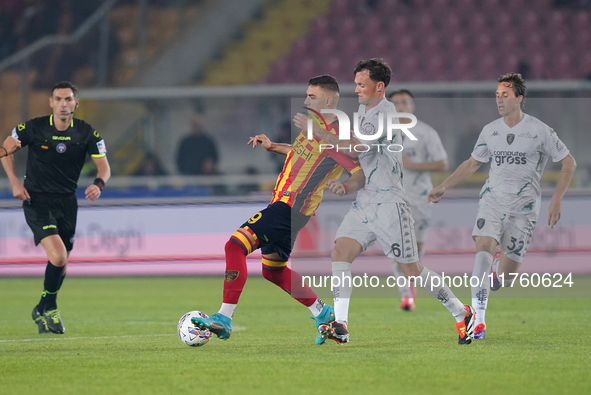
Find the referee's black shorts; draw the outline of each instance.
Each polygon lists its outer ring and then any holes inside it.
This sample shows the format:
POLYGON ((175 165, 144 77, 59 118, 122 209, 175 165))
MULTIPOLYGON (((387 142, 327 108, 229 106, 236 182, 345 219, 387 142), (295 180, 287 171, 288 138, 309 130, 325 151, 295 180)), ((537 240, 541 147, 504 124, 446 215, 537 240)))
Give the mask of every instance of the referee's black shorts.
POLYGON ((77 213, 78 207, 76 195, 52 196, 46 194, 30 193, 31 199, 23 202, 23 207, 26 220, 34 235, 35 245, 38 245, 45 237, 56 234, 60 236, 65 246, 67 251, 71 251, 73 247, 77 218, 77 213))
POLYGON ((256 234, 262 254, 270 254, 274 252, 278 253, 280 257, 283 261, 287 261, 291 254, 298 232, 308 223, 310 217, 292 209, 288 204, 281 202, 276 202, 271 204, 263 210, 257 213, 241 226, 241 228, 249 227, 256 234))

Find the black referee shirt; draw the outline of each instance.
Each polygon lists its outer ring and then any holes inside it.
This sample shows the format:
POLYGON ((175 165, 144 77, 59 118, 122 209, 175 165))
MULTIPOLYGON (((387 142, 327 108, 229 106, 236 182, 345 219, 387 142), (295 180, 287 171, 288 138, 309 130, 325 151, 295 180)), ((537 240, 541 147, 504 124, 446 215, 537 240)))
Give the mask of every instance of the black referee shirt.
POLYGON ((97 131, 84 121, 73 118, 68 129, 62 132, 55 129, 52 115, 29 120, 28 122, 19 124, 12 132, 12 136, 20 140, 22 147, 28 146, 28 156, 24 186, 28 192, 62 195, 75 193, 79 177, 88 152, 94 158, 102 157, 106 155, 105 143, 97 131))

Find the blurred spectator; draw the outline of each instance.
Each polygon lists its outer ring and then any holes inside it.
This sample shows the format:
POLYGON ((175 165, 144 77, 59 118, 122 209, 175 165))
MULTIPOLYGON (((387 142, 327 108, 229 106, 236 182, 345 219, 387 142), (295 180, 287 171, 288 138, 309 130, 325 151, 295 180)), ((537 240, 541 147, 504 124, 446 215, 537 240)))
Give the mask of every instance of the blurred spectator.
POLYGON ((13 53, 14 49, 14 44, 12 39, 13 31, 13 19, 8 15, 4 13, 0 9, 0 60, 4 59, 13 53))
MULTIPOLYGON (((277 143, 293 144, 293 140, 291 134, 291 122, 288 120, 286 120, 281 123, 279 131, 274 139, 270 139, 274 142, 277 143)), ((270 154, 273 162, 275 163, 277 173, 281 173, 285 162, 285 156, 270 152, 270 154)))
MULTIPOLYGON (((238 193, 241 195, 247 195, 253 192, 255 192, 259 191, 259 185, 256 183, 250 183, 248 184, 242 184, 238 186, 238 193)), ((244 174, 248 176, 253 175, 257 175, 258 173, 257 169, 255 167, 251 166, 247 166, 244 171, 244 174)))
POLYGON ((553 5, 553 6, 557 8, 562 7, 566 7, 577 6, 580 2, 580 0, 554 0, 553 5))
POLYGON ((530 78, 531 74, 531 69, 529 63, 525 62, 527 61, 523 61, 521 62, 520 62, 517 69, 517 73, 520 73, 524 79, 526 79, 530 78))
POLYGON ((365 5, 364 3, 363 11, 367 13, 374 13, 377 8, 379 4, 380 0, 365 0, 365 5))
POLYGON ((19 18, 22 14, 26 7, 25 0, 0 0, 0 14, 4 14, 9 16, 14 19, 19 18))
POLYGON ((402 6, 406 9, 409 9, 413 7, 413 0, 401 0, 400 2, 402 6))
POLYGON ((72 77, 69 79, 78 87, 90 87, 96 84, 97 78, 97 73, 95 69, 91 65, 87 64, 77 69, 72 73, 72 77))
POLYGON ((135 176, 162 176, 167 175, 167 173, 162 166, 158 158, 151 152, 147 152, 144 157, 137 170, 132 174, 135 176))
POLYGON ((554 0, 553 5, 554 7, 558 8, 562 7, 577 8, 590 8, 591 6, 591 0, 554 0))
MULTIPOLYGON (((52 48, 44 66, 42 69, 39 83, 41 88, 51 85, 53 80, 69 80, 73 63, 72 59, 68 59, 69 71, 68 69, 65 75, 60 75, 57 71, 64 54, 65 46, 63 45, 57 45, 52 48)), ((62 36, 66 36, 72 34, 73 24, 72 0, 63 0, 62 9, 59 19, 56 34, 62 36)), ((63 67, 59 67, 60 72, 66 71, 63 67)))
POLYGON ((22 49, 43 36, 49 34, 54 34, 57 30, 60 10, 55 8, 55 1, 31 0, 25 0, 26 6, 21 17, 17 22, 16 29, 17 50, 22 49))
POLYGON ((181 140, 177 153, 177 166, 180 173, 184 175, 201 175, 218 174, 217 168, 218 156, 216 143, 207 135, 202 126, 200 118, 197 116, 192 117, 192 128, 188 135, 181 140))

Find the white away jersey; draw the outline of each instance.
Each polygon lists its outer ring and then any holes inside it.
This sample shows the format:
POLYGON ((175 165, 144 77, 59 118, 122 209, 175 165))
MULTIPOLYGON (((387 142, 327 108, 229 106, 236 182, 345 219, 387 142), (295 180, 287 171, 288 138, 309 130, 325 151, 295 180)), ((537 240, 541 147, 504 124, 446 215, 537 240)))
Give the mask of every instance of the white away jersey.
POLYGON ((514 128, 509 128, 501 118, 494 121, 484 127, 472 153, 472 157, 479 162, 487 162, 492 159, 489 177, 481 191, 481 205, 488 205, 500 208, 501 212, 508 214, 518 214, 537 217, 539 213, 541 196, 540 179, 549 156, 555 162, 562 161, 570 152, 558 137, 554 130, 536 118, 526 114, 523 118, 514 128))
POLYGON ((368 140, 364 140, 360 142, 371 148, 366 152, 362 152, 358 158, 366 178, 365 185, 357 194, 357 203, 380 203, 384 202, 397 203, 408 203, 401 184, 402 152, 393 152, 401 148, 391 144, 402 144, 401 131, 397 129, 392 132, 392 140, 387 140, 386 125, 386 113, 396 113, 396 109, 392 103, 384 98, 378 105, 372 108, 366 114, 365 105, 360 105, 358 112, 359 132, 364 135, 375 135, 379 128, 379 118, 382 117, 383 132, 379 137, 368 140), (375 146, 371 144, 381 144, 381 146, 375 146))
MULTIPOLYGON (((402 138, 404 149, 402 154, 406 156, 413 162, 419 164, 441 161, 448 157, 437 132, 429 125, 419 120, 416 126, 410 130, 418 140, 412 140, 403 134, 402 138)), ((412 206, 423 203, 428 205, 427 198, 427 194, 433 188, 430 171, 415 171, 404 169, 403 174, 403 186, 412 206)))

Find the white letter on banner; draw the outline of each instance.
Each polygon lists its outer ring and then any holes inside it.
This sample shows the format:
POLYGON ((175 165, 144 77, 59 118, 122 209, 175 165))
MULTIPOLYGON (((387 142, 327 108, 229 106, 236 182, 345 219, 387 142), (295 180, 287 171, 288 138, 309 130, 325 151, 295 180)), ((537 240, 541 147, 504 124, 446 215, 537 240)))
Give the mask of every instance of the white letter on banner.
POLYGON ((409 129, 417 125, 417 118, 413 114, 407 113, 387 113, 387 140, 392 141, 392 133, 394 129, 399 129, 411 140, 418 140, 408 129, 409 129), (407 118, 411 119, 411 122, 407 124, 393 123, 393 118, 407 118))
POLYGON ((350 122, 348 117, 345 112, 339 110, 333 109, 321 109, 321 114, 333 114, 337 116, 339 124, 339 140, 350 140, 350 122))

